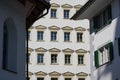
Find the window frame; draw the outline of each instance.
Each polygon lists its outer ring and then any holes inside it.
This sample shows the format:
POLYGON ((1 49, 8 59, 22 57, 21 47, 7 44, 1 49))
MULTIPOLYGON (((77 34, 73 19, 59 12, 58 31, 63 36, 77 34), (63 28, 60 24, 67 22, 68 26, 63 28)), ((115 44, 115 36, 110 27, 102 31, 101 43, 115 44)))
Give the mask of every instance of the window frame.
POLYGON ((56 19, 57 17, 57 9, 53 8, 51 8, 50 16, 52 19, 56 19))

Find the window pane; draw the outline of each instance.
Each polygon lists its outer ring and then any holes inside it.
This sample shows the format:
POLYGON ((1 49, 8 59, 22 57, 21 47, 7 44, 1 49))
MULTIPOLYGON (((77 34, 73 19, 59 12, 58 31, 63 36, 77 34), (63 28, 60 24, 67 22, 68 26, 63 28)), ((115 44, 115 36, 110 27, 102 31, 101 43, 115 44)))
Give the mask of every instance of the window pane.
POLYGON ((42 78, 37 78, 37 80, 44 80, 44 78, 40 77, 42 78))
POLYGON ((71 60, 70 62, 71 55, 65 55, 65 64, 70 64, 71 60))
POLYGON ((43 31, 38 31, 37 34, 37 40, 43 40, 43 31))
POLYGON ((84 56, 82 55, 78 55, 78 64, 84 64, 84 56))
POLYGON ((57 54, 51 54, 51 63, 57 63, 57 54))
POLYGON ((51 41, 56 41, 56 36, 57 38, 56 34, 57 36, 57 32, 51 32, 51 41))
POLYGON ((85 78, 80 78, 77 80, 85 80, 85 78))
POLYGON ((38 54, 38 63, 43 63, 44 59, 44 54, 38 54))
POLYGON ((51 78, 51 80, 58 80, 58 78, 51 78))
POLYGON ((64 32, 64 41, 70 41, 70 32, 64 32))
POLYGON ((69 10, 64 10, 64 19, 69 19, 69 10))
POLYGON ((54 9, 51 9, 51 18, 56 18, 56 11, 58 10, 54 9))
POLYGON ((65 78, 65 80, 71 80, 71 78, 65 78))
POLYGON ((82 42, 83 37, 82 39, 82 37, 83 33, 77 33, 77 42, 82 42))

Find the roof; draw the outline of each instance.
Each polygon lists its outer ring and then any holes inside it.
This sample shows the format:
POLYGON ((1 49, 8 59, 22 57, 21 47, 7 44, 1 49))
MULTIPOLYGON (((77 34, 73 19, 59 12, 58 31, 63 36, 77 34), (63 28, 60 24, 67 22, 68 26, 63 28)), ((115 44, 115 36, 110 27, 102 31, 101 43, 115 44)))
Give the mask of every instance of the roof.
MULTIPOLYGON (((39 16, 42 15, 44 10, 47 9, 47 11, 49 10, 50 7, 50 3, 44 0, 17 0, 22 3, 25 6, 25 13, 26 13, 26 27, 28 29, 36 20, 39 19, 39 16)), ((47 12, 48 13, 48 12, 47 12)))
POLYGON ((77 19, 79 16, 81 14, 93 3, 97 0, 89 0, 85 5, 81 7, 82 8, 78 10, 71 18, 72 19, 77 19))

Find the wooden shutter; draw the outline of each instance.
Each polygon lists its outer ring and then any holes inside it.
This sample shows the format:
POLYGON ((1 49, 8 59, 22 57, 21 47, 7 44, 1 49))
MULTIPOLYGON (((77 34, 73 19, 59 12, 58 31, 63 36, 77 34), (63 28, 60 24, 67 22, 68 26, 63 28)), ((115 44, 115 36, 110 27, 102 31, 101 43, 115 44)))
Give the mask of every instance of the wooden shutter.
POLYGON ((94 32, 97 32, 98 22, 98 16, 95 16, 93 19, 93 24, 94 32))
POLYGON ((113 43, 111 42, 109 43, 110 53, 110 61, 112 61, 114 57, 113 50, 113 43))
POLYGON ((99 58, 97 49, 94 53, 94 59, 95 67, 98 68, 99 66, 99 58))

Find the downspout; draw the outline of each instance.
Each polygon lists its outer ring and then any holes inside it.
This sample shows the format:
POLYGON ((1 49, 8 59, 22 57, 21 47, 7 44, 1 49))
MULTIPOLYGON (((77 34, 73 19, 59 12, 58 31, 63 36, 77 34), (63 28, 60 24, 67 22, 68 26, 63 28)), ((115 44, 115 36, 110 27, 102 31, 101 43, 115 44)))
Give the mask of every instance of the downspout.
MULTIPOLYGON (((47 10, 46 13, 45 13, 41 15, 37 18, 36 19, 35 21, 43 17, 48 14, 50 6, 51 6, 50 3, 46 3, 48 4, 44 3, 42 0, 38 0, 41 2, 45 5, 47 10)), ((28 34, 28 28, 26 28, 26 45, 27 49, 26 54, 26 60, 28 60, 28 55, 29 57, 28 50, 28 36, 27 38, 28 34)), ((27 71, 26 72, 27 78, 26 76, 27 80, 29 80, 29 67, 28 69, 29 64, 27 63, 26 64, 27 71)), ((26 24, 26 26, 27 26, 27 25, 26 24)))

